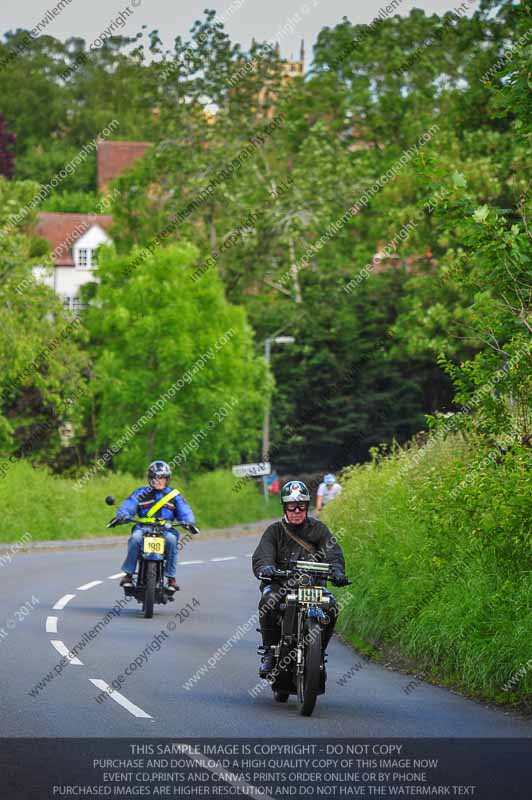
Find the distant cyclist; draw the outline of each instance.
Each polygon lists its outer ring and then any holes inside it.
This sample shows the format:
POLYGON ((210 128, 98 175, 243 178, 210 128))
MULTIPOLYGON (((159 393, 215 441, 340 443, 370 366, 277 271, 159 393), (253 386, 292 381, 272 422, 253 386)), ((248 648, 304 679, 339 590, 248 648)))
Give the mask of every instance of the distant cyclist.
POLYGON ((316 507, 316 513, 320 513, 321 509, 329 502, 335 498, 341 493, 342 487, 336 481, 335 474, 329 473, 324 476, 323 482, 321 482, 317 490, 316 507))

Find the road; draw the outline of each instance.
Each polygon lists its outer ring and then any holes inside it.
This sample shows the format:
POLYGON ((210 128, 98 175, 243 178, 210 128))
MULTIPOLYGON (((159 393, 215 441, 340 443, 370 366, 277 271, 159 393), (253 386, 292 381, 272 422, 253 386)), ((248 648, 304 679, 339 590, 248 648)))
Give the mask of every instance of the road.
POLYGON ((222 539, 195 539, 182 551, 177 580, 181 587, 174 603, 156 607, 154 619, 145 621, 134 599, 113 617, 108 612, 124 597, 118 586, 122 547, 97 550, 17 553, 1 570, 0 664, 3 693, 0 735, 18 737, 198 737, 203 736, 356 737, 531 737, 532 724, 516 715, 489 708, 441 688, 422 683, 404 693, 411 678, 370 662, 340 685, 338 681, 359 661, 357 653, 334 636, 330 648, 327 694, 319 699, 312 718, 301 718, 294 697, 286 705, 273 703, 270 690, 249 694, 258 681, 255 624, 241 637, 237 632, 257 610, 258 584, 250 572, 250 555, 257 541, 256 534, 222 539), (82 640, 86 642, 76 662, 60 668, 62 644, 66 651, 82 640), (124 678, 119 693, 101 694, 121 674, 124 678), (236 639, 215 656, 233 635, 236 639))

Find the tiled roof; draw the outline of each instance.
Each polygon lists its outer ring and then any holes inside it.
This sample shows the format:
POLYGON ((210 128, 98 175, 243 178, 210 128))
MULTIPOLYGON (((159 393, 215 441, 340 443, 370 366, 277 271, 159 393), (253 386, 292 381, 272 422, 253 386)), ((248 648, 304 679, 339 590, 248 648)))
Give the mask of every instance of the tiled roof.
POLYGON ((99 191, 105 191, 109 182, 118 176, 142 156, 146 150, 150 146, 150 142, 112 141, 103 141, 98 144, 97 153, 97 179, 99 191))
POLYGON ((106 231, 114 221, 111 215, 47 212, 40 212, 38 216, 36 231, 37 235, 43 237, 50 243, 52 251, 55 251, 55 266, 74 266, 72 255, 72 245, 92 227, 97 224, 106 231))

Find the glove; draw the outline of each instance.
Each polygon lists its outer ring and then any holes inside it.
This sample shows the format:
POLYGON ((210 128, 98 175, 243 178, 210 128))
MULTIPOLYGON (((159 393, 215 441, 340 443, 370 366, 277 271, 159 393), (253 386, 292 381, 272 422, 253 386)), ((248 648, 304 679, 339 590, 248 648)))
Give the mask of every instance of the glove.
POLYGON ((260 570, 260 575, 261 573, 262 577, 269 578, 273 577, 276 571, 276 566, 274 565, 267 565, 260 570))
POLYGON ((331 581, 335 586, 340 587, 344 586, 349 585, 350 581, 346 576, 341 570, 340 568, 333 568, 331 577, 331 581))
POLYGON ((187 527, 187 528, 192 534, 196 535, 200 533, 200 529, 194 524, 188 522, 187 527))
POLYGON ((178 524, 182 526, 185 530, 189 531, 193 534, 195 535, 200 533, 200 529, 194 524, 187 522, 178 521, 178 524))
POLYGON ((126 524, 129 521, 127 517, 119 516, 115 516, 107 525, 108 529, 122 524, 126 524))

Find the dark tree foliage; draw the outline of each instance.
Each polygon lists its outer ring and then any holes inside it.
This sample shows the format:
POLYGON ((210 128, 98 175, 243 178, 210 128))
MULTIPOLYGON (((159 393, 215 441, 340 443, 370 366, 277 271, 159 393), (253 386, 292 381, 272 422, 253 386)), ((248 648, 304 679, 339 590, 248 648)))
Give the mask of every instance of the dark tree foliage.
POLYGON ((6 121, 2 114, 0 114, 0 174, 9 179, 13 178, 14 166, 15 160, 13 150, 16 140, 16 136, 8 130, 6 121))
MULTIPOLYGON (((519 294, 498 298, 487 267, 499 252, 520 253, 527 273, 530 198, 529 117, 530 10, 509 1, 482 0, 479 9, 427 15, 420 8, 367 25, 353 25, 347 18, 319 33, 308 73, 285 81, 278 52, 267 44, 254 42, 248 50, 231 41, 213 10, 195 23, 187 40, 177 35, 172 50, 165 50, 158 33, 111 37, 94 51, 79 37, 63 42, 44 35, 25 48, 23 30, 8 34, 0 49, 4 64, 0 72, 2 110, 17 138, 15 178, 47 183, 115 118, 119 123, 114 139, 151 141, 145 156, 113 183, 113 240, 120 258, 131 257, 132 248, 194 242, 199 254, 189 292, 202 292, 217 272, 228 302, 243 307, 254 332, 258 355, 266 338, 291 335, 296 343, 272 348, 272 462, 285 471, 335 469, 366 458, 374 444, 405 441, 425 426, 425 416, 455 410, 450 364, 467 364, 498 341, 498 326, 486 332, 483 325, 500 299, 511 304, 521 324, 530 324, 525 292, 531 281, 518 270, 519 294), (485 258, 476 273, 468 246, 481 231, 485 258), (374 270, 375 260, 392 241, 390 252, 374 270), (445 190, 445 201, 430 205, 435 193, 445 190), (448 222, 454 213, 464 227, 448 222)), ((47 210, 89 212, 98 206, 94 153, 69 175, 44 206, 47 210)), ((498 283, 501 287, 509 265, 503 262, 498 283)), ((105 342, 93 341, 94 359, 105 342)))

